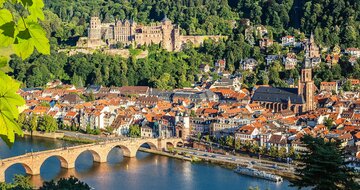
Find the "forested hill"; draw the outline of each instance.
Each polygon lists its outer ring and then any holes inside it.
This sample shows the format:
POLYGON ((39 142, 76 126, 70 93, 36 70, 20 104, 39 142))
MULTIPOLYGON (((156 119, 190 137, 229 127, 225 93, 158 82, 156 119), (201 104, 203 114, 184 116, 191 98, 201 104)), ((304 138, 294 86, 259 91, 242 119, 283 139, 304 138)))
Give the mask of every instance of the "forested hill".
POLYGON ((60 31, 50 29, 53 35, 65 40, 70 37, 86 35, 86 29, 90 16, 98 14, 104 22, 113 21, 116 19, 133 19, 137 22, 144 23, 161 20, 165 15, 183 28, 182 33, 191 34, 223 34, 230 35, 233 22, 243 18, 248 18, 253 24, 261 24, 273 27, 275 36, 279 36, 291 32, 293 28, 298 29, 307 34, 314 32, 317 40, 320 44, 330 46, 341 43, 347 46, 355 46, 359 47, 360 25, 360 0, 70 0, 45 0, 46 5, 49 10, 46 14, 51 21, 63 21, 62 28, 56 28, 60 31))
MULTIPOLYGON (((259 84, 267 84, 284 87, 288 85, 284 82, 290 78, 297 80, 300 66, 292 70, 284 70, 284 66, 279 61, 267 67, 265 57, 272 54, 285 55, 289 52, 289 48, 283 48, 276 43, 265 50, 261 50, 258 44, 251 45, 245 36, 245 28, 240 23, 241 19, 247 18, 254 24, 261 24, 266 26, 269 32, 268 37, 279 42, 281 37, 288 34, 300 39, 304 36, 314 32, 317 44, 327 47, 333 47, 337 44, 343 49, 349 47, 360 47, 360 0, 230 0, 62 0, 45 0, 46 6, 45 14, 46 18, 42 23, 49 36, 53 52, 49 56, 35 54, 25 61, 15 57, 10 61, 10 65, 13 70, 10 74, 23 83, 24 87, 44 86, 50 80, 59 79, 64 82, 84 86, 95 84, 108 86, 137 85, 147 85, 158 88, 167 89, 187 87, 201 78, 199 66, 204 63, 213 66, 215 61, 225 58, 228 71, 233 72, 241 70, 240 63, 244 59, 253 58, 260 62, 254 73, 243 73, 244 83, 249 87, 259 84), (200 48, 187 47, 181 52, 168 52, 155 45, 141 48, 149 50, 149 57, 137 60, 132 58, 126 59, 116 56, 107 56, 101 53, 97 53, 93 55, 80 54, 69 56, 63 53, 57 53, 57 49, 76 43, 77 37, 86 35, 89 20, 92 15, 99 15, 103 22, 113 21, 117 19, 133 19, 139 23, 147 23, 161 20, 165 15, 183 28, 182 33, 194 35, 199 34, 224 34, 229 36, 228 40, 216 42, 206 41, 200 48), (235 22, 237 27, 234 29, 230 28, 235 22)), ((340 80, 346 78, 360 78, 360 64, 349 64, 349 57, 343 56, 337 65, 329 68, 323 64, 320 69, 314 70, 314 79, 316 86, 322 81, 340 80)), ((203 74, 202 79, 217 78, 216 73, 203 74)), ((305 52, 298 52, 297 57, 300 63, 305 52)), ((255 40, 259 42, 259 37, 254 35, 255 40)))

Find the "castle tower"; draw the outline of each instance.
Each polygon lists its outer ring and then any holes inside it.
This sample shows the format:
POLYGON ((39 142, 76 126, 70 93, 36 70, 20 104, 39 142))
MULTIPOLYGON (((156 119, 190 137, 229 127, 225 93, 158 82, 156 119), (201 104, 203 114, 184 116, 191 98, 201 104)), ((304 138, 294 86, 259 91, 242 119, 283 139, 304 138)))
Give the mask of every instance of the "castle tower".
POLYGON ((299 81, 298 89, 298 93, 303 95, 303 96, 305 100, 305 104, 302 111, 304 112, 311 111, 315 109, 314 96, 314 86, 315 88, 314 82, 312 79, 312 69, 306 67, 301 70, 301 77, 299 81))
POLYGON ((91 17, 90 21, 90 25, 88 31, 88 38, 92 40, 102 39, 101 38, 101 22, 99 18, 100 17, 91 17))
POLYGON ((174 28, 172 23, 171 20, 168 19, 166 15, 165 16, 162 21, 162 47, 167 50, 169 51, 173 51, 173 30, 174 28))

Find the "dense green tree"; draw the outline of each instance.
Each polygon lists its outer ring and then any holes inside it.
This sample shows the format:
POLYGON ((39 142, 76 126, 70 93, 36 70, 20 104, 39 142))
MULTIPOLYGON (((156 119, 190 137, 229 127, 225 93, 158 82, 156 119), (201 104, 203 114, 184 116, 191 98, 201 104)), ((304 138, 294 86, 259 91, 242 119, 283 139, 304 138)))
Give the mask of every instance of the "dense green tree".
POLYGON ((21 175, 15 175, 12 183, 0 183, 0 189, 3 190, 32 190, 34 188, 33 186, 30 182, 30 177, 21 175))
POLYGON ((32 136, 33 131, 36 131, 38 126, 38 116, 34 115, 32 115, 29 120, 29 124, 28 127, 29 127, 28 129, 31 133, 32 136))
POLYGON ((286 158, 287 154, 287 151, 285 147, 281 147, 278 151, 278 156, 281 158, 286 158))
POLYGON ((334 120, 333 122, 333 119, 329 118, 326 118, 324 121, 324 125, 330 130, 332 128, 333 124, 334 120))
POLYGON ((278 155, 278 151, 277 147, 273 146, 271 146, 269 150, 269 156, 273 157, 274 158, 278 157, 279 153, 278 155))
POLYGON ((136 138, 141 136, 141 130, 139 125, 131 125, 129 128, 129 136, 133 138, 136 138))
POLYGON ((58 129, 58 125, 55 119, 52 117, 48 115, 45 115, 39 118, 38 126, 38 129, 45 132, 54 132, 58 129))
POLYGON ((297 167, 295 174, 299 177, 292 181, 291 180, 292 185, 299 188, 310 187, 316 190, 332 190, 345 189, 343 190, 352 189, 359 189, 360 185, 355 181, 355 173, 351 168, 347 167, 347 163, 345 160, 345 154, 344 149, 340 148, 340 143, 331 141, 326 141, 322 138, 316 138, 309 136, 305 136, 301 139, 306 145, 308 152, 302 156, 300 160, 301 166, 297 167))
POLYGON ((90 186, 83 182, 79 180, 75 177, 71 176, 70 178, 60 178, 59 181, 56 182, 52 180, 48 182, 44 182, 43 184, 44 185, 40 187, 39 190, 55 190, 53 189, 62 190, 89 190, 91 189, 90 186))
POLYGON ((241 146, 241 141, 239 140, 235 140, 235 148, 236 150, 240 150, 241 146))
POLYGON ((232 136, 227 136, 226 139, 226 145, 230 147, 233 147, 234 145, 234 137, 232 136))

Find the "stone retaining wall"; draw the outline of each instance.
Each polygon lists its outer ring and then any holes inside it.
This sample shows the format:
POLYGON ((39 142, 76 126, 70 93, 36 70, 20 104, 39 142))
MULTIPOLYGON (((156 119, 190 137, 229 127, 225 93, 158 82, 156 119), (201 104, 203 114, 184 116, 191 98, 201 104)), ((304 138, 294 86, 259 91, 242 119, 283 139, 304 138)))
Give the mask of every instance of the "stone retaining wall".
MULTIPOLYGON (((53 139, 62 138, 64 137, 64 133, 56 133, 58 132, 52 133, 48 133, 44 132, 34 131, 32 134, 32 136, 37 137, 49 138, 53 139)), ((31 134, 31 133, 27 131, 23 131, 24 133, 24 135, 30 136, 31 134)))

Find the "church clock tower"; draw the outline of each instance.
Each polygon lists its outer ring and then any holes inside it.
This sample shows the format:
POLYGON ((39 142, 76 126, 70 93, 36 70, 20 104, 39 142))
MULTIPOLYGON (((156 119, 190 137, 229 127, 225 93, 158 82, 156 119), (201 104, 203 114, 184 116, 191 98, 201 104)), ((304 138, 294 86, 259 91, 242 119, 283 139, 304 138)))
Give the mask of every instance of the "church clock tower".
POLYGON ((301 77, 299 81, 298 88, 298 92, 300 96, 302 94, 305 100, 305 103, 303 107, 303 112, 311 111, 315 109, 314 96, 314 86, 315 88, 314 82, 312 79, 312 69, 306 67, 301 70, 301 77))

